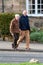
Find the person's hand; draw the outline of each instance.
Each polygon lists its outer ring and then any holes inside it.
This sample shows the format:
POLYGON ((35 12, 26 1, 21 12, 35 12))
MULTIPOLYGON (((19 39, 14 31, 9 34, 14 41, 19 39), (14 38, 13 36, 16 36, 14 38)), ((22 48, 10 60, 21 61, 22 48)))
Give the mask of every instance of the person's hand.
POLYGON ((13 36, 13 33, 10 34, 13 36))
POLYGON ((13 34, 10 30, 10 32, 13 37, 13 34))
POLYGON ((20 29, 19 32, 20 30, 20 35, 22 35, 22 31, 20 29))
POLYGON ((20 28, 19 31, 21 32, 20 28))

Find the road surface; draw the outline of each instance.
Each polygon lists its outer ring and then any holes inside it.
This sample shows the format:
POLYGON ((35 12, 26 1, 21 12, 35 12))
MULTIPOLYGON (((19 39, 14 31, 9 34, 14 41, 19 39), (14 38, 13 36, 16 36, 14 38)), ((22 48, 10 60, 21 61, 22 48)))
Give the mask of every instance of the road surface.
POLYGON ((33 58, 38 59, 42 64, 43 62, 43 52, 24 52, 12 51, 0 51, 0 63, 14 63, 25 62, 29 62, 29 60, 33 58))

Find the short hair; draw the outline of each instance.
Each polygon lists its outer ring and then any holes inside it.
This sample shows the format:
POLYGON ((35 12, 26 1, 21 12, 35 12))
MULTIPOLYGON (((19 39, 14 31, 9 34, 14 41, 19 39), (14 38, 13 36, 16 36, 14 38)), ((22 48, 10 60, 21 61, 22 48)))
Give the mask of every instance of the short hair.
POLYGON ((16 16, 20 17, 20 15, 19 14, 15 14, 15 17, 18 17, 16 16))

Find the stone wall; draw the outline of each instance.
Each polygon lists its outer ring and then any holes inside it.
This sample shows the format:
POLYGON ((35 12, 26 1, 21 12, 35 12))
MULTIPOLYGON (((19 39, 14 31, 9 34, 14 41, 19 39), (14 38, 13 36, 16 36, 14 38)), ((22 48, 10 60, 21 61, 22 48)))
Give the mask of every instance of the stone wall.
POLYGON ((26 2, 25 1, 27 0, 20 0, 19 5, 20 3, 20 10, 21 12, 26 9, 26 2))
POLYGON ((14 1, 15 4, 12 5, 14 5, 13 8, 14 12, 16 12, 21 13, 25 8, 26 10, 26 6, 25 1, 27 0, 17 0, 19 1, 15 0, 14 1))
POLYGON ((42 28, 43 30, 43 17, 33 17, 29 18, 30 20, 30 26, 33 27, 42 28))
MULTIPOLYGON (((25 1, 27 0, 4 0, 4 12, 11 12, 20 13, 25 9, 26 9, 25 1)), ((0 13, 2 10, 2 0, 0 0, 0 13)))

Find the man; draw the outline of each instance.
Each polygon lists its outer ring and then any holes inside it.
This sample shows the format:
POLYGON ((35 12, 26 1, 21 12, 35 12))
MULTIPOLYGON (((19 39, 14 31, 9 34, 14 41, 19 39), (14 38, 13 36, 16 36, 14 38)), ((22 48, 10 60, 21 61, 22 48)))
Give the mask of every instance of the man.
POLYGON ((12 45, 12 48, 16 48, 17 46, 17 41, 19 37, 19 14, 16 14, 14 19, 11 21, 10 28, 10 32, 14 39, 14 41, 12 45))
POLYGON ((27 11, 25 10, 24 9, 23 14, 20 18, 19 23, 20 32, 21 30, 20 36, 17 42, 18 46, 19 44, 23 39, 25 36, 26 40, 26 49, 29 49, 30 37, 30 30, 29 19, 27 15, 27 11))

